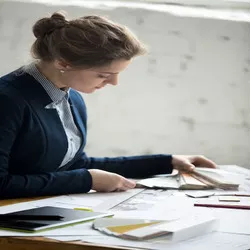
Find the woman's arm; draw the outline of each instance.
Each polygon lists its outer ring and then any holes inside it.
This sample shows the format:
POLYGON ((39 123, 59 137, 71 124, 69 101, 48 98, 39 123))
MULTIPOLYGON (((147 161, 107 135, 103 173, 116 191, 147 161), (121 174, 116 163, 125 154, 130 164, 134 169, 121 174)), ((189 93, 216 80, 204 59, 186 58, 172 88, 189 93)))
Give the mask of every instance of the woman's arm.
POLYGON ((120 157, 116 157, 110 158, 106 157, 102 158, 91 157, 87 157, 85 153, 82 153, 81 157, 68 169, 77 169, 81 168, 92 169, 98 169, 115 173, 119 174, 127 178, 143 178, 158 174, 162 174, 171 173, 173 169, 172 162, 172 155, 144 155, 140 156, 120 157))
POLYGON ((65 171, 48 173, 30 174, 25 174, 25 166, 21 165, 17 167, 23 170, 23 174, 12 174, 9 165, 11 154, 11 150, 18 134, 22 132, 22 130, 24 107, 19 106, 17 100, 13 100, 6 94, 0 93, 0 198, 30 197, 31 196, 54 195, 73 193, 81 193, 88 192, 92 186, 92 178, 88 170, 84 169, 78 169, 71 171, 65 171))

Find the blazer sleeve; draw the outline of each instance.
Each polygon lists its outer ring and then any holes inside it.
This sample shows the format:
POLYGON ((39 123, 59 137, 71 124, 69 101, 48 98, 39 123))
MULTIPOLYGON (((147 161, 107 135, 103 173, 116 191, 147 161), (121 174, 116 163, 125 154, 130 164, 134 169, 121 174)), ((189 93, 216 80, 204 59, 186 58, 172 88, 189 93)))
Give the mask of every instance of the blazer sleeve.
MULTIPOLYGON (((25 197, 49 195, 57 195, 71 193, 82 193, 87 192, 91 189, 92 183, 92 179, 90 173, 85 169, 77 169, 70 171, 53 172, 49 173, 33 174, 32 175, 28 174, 18 175, 12 174, 9 166, 9 162, 11 154, 11 150, 16 138, 17 138, 18 134, 22 132, 22 124, 24 115, 25 105, 20 105, 16 99, 5 93, 0 93, 0 198, 8 198, 25 197)), ((24 168, 26 167, 21 165, 17 167, 24 168)))
MULTIPOLYGON (((61 169, 78 169, 82 168, 91 169, 99 169, 119 174, 125 177, 130 178, 142 178, 147 177, 158 174, 162 174, 171 173, 173 169, 172 162, 172 155, 147 155, 124 157, 115 157, 111 158, 105 157, 103 158, 87 157, 83 151, 82 153, 74 162, 61 169)), ((77 91, 73 91, 74 94, 77 95, 79 102, 76 102, 78 110, 81 114, 86 130, 87 118, 86 107, 83 99, 81 95, 77 91)))
POLYGON ((102 158, 92 157, 87 157, 85 153, 82 153, 81 157, 69 168, 72 169, 84 168, 89 169, 99 169, 119 174, 127 178, 143 178, 158 174, 164 174, 171 173, 173 169, 172 162, 172 155, 166 155, 162 154, 154 155, 128 156, 130 157, 110 157, 112 158, 106 157, 102 158))

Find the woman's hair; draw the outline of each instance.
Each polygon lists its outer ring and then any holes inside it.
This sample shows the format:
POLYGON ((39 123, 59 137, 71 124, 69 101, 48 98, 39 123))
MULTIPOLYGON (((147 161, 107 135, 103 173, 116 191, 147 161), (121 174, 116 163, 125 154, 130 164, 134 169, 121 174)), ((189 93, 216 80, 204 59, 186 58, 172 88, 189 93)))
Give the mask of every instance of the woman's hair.
POLYGON ((103 66, 108 64, 115 60, 123 59, 128 60, 136 56, 144 54, 146 50, 144 46, 136 37, 133 33, 124 26, 113 22, 104 17, 96 16, 86 16, 76 19, 68 21, 63 14, 56 12, 49 18, 42 18, 35 23, 33 27, 33 32, 36 40, 32 46, 31 51, 34 58, 47 62, 50 62, 56 59, 63 60, 70 64, 73 67, 94 67, 103 66))

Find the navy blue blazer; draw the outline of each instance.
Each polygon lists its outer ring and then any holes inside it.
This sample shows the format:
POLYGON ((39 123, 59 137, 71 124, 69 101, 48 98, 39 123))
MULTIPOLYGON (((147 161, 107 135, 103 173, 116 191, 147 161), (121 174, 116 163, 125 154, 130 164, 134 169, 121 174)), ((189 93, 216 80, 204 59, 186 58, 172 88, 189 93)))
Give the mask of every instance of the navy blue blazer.
POLYGON ((91 188, 92 184, 92 179, 88 169, 99 169, 117 173, 129 178, 138 178, 147 177, 155 174, 172 173, 171 155, 155 155, 127 157, 101 158, 88 157, 83 151, 86 143, 87 128, 86 124, 87 122, 86 107, 81 95, 76 91, 71 89, 69 95, 69 100, 75 122, 82 135, 82 144, 74 159, 61 168, 59 167, 67 151, 68 144, 66 135, 56 109, 46 109, 45 106, 52 102, 52 100, 41 85, 32 76, 19 69, 0 78, 0 198, 28 197, 32 196, 53 195, 88 192, 91 188))

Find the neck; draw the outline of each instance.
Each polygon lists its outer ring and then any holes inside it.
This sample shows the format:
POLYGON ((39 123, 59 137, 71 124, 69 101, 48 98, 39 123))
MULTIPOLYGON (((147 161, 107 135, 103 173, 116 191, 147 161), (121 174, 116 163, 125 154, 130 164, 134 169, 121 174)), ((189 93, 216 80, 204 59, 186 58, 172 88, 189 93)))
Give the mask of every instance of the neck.
POLYGON ((52 63, 50 63, 38 62, 36 65, 39 71, 50 81, 58 88, 63 90, 67 90, 69 88, 64 84, 62 83, 61 78, 61 73, 56 69, 52 63))

